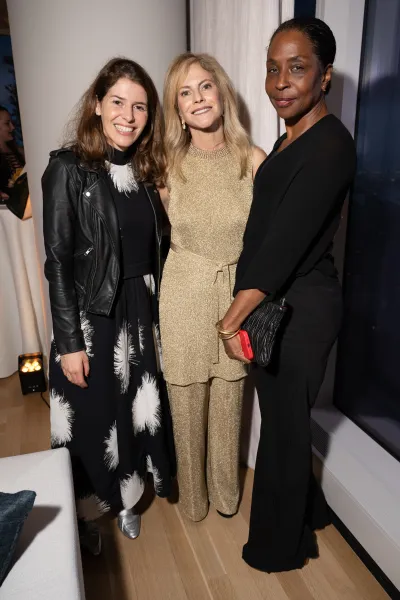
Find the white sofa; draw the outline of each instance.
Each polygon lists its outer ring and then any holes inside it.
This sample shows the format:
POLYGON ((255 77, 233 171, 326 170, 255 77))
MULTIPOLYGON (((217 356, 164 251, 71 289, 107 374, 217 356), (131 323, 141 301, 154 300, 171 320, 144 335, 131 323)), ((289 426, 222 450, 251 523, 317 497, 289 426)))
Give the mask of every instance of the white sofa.
POLYGON ((77 528, 70 458, 66 448, 0 459, 0 491, 13 493, 23 490, 34 490, 37 495, 34 506, 24 525, 16 550, 16 559, 0 590, 0 600, 85 600, 80 551, 77 528))

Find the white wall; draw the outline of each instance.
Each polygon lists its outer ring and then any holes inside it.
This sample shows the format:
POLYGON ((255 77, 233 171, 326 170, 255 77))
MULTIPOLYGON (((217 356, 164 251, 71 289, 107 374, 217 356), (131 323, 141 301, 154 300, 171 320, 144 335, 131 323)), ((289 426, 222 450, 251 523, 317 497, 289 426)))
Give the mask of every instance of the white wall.
MULTIPOLYGON (((160 94, 166 68, 175 55, 186 50, 186 11, 185 0, 86 0, 7 0, 25 150, 38 249, 42 264, 44 259, 42 236, 42 204, 40 178, 47 164, 49 151, 60 146, 64 126, 71 111, 82 94, 108 59, 120 55, 136 60, 148 70, 160 94)), ((47 334, 48 340, 51 327, 47 297, 47 288, 45 284, 47 334)))
POLYGON ((335 36, 337 45, 337 53, 334 68, 334 80, 331 93, 328 97, 328 103, 331 109, 343 122, 352 134, 354 134, 358 86, 363 29, 365 0, 317 0, 316 7, 316 16, 326 22, 331 28, 335 36))
MULTIPOLYGON (((316 16, 325 21, 331 28, 335 36, 337 45, 337 53, 334 68, 334 74, 331 91, 327 98, 329 109, 341 119, 354 137, 355 130, 358 90, 363 30, 365 0, 317 0, 316 16)), ((338 269, 342 272, 344 253, 347 212, 347 205, 343 213, 342 223, 336 239, 335 256, 338 269)))
MULTIPOLYGON (((337 53, 334 68, 334 73, 331 90, 327 98, 329 108, 346 126, 354 137, 355 132, 357 101, 362 43, 365 0, 317 0, 316 7, 316 16, 326 22, 331 28, 336 39, 337 47, 337 53)), ((342 278, 344 260, 347 224, 348 204, 348 199, 343 209, 341 224, 335 239, 334 252, 336 266, 342 278)), ((319 406, 332 404, 336 359, 336 345, 330 358, 324 383, 317 404, 319 406)))

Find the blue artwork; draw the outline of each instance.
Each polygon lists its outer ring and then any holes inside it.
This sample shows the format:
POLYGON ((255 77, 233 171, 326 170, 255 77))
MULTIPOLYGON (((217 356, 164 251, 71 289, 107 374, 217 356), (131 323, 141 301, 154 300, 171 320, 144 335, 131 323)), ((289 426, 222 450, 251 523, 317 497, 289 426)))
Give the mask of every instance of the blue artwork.
POLYGON ((12 53, 11 39, 9 35, 0 35, 0 105, 5 107, 9 111, 16 129, 14 133, 15 140, 17 144, 22 145, 22 137, 20 117, 13 60, 12 53))

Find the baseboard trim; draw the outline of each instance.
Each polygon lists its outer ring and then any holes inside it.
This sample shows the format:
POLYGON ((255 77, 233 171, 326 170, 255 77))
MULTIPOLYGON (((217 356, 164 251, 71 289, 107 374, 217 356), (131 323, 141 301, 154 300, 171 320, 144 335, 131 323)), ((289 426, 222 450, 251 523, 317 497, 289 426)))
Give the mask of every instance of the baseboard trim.
POLYGON ((328 502, 340 521, 396 589, 400 589, 400 463, 384 450, 365 433, 334 407, 313 409, 311 423, 313 447, 316 456, 323 462, 322 485, 328 502))
POLYGON ((400 600, 400 593, 378 565, 366 551, 334 512, 332 510, 332 523, 367 568, 392 600, 400 600))

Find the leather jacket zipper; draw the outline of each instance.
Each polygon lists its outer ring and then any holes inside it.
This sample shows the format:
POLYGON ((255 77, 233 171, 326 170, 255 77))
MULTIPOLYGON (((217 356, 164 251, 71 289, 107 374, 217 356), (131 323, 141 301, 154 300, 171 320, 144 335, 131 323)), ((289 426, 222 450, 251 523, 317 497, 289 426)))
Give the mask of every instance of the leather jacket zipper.
POLYGON ((86 256, 90 254, 93 250, 93 245, 85 250, 83 250, 74 254, 74 258, 76 258, 82 256, 86 256))
POLYGON ((144 185, 145 190, 150 202, 154 215, 156 228, 156 232, 158 244, 158 262, 157 285, 157 298, 159 301, 160 294, 160 290, 161 268, 161 235, 159 231, 157 216, 155 208, 147 187, 148 186, 144 185))
MULTIPOLYGON (((89 306, 92 294, 93 282, 97 267, 97 259, 96 254, 95 252, 93 262, 89 276, 89 284, 87 298, 85 308, 85 312, 87 311, 89 306)), ((88 249, 85 253, 85 255, 89 254, 92 249, 93 251, 93 247, 88 249)), ((96 229, 95 233, 96 237, 95 239, 97 239, 97 221, 96 224, 96 229)))

